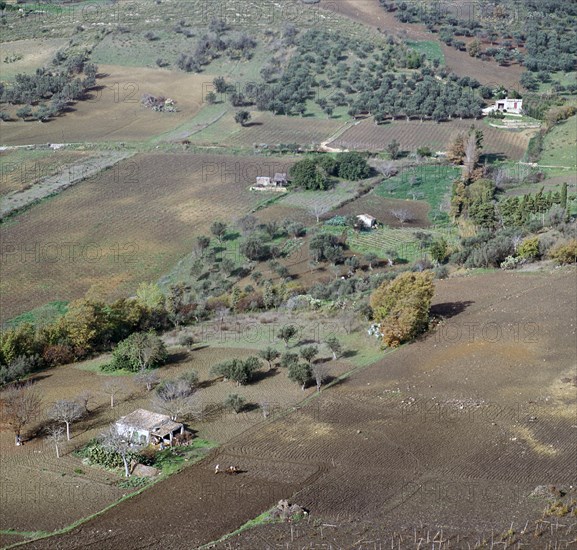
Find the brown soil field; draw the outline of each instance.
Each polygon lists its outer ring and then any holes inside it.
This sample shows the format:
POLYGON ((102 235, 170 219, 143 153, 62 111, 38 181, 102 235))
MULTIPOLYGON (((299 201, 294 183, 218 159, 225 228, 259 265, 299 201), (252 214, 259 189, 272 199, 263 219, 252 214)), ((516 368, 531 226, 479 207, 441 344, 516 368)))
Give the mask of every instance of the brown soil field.
POLYGON ((256 144, 263 144, 272 145, 297 143, 302 146, 318 145, 323 141, 330 138, 342 126, 341 122, 334 120, 323 120, 297 117, 277 116, 264 112, 251 112, 252 119, 245 127, 240 127, 234 120, 234 112, 228 112, 216 122, 205 129, 190 136, 189 140, 195 144, 208 145, 228 146, 242 148, 251 148, 256 144))
POLYGON ((3 320, 56 299, 68 300, 81 297, 91 288, 96 289, 105 298, 124 296, 134 292, 140 282, 158 278, 181 257, 190 252, 196 235, 206 232, 214 219, 226 220, 232 223, 268 197, 247 191, 257 175, 287 171, 290 161, 286 158, 185 154, 152 154, 139 155, 71 188, 23 213, 6 223, 2 232, 2 261, 0 288, 0 307, 3 320))
MULTIPOLYGON (((150 395, 134 384, 130 376, 108 376, 99 372, 97 366, 106 361, 106 356, 94 360, 45 371, 35 377, 32 382, 42 396, 45 411, 57 399, 70 399, 87 390, 94 394, 89 406, 90 416, 72 426, 72 441, 61 446, 62 457, 58 460, 51 445, 41 436, 26 440, 22 447, 14 447, 12 434, 4 428, 0 433, 0 483, 2 487, 2 507, 5 511, 0 522, 0 528, 21 531, 55 530, 98 511, 131 491, 117 486, 122 477, 118 473, 84 465, 71 452, 104 431, 109 423, 138 408, 151 408, 150 395), (109 397, 104 390, 104 383, 112 379, 122 384, 124 390, 117 396, 115 407, 111 410, 109 397), (47 501, 56 506, 47 508, 47 501), (75 472, 79 467, 83 473, 75 472)), ((261 412, 255 409, 236 415, 223 409, 222 402, 229 393, 239 393, 255 406, 266 396, 271 405, 271 415, 279 414, 315 390, 311 387, 305 393, 280 370, 268 371, 265 366, 254 384, 237 389, 232 383, 214 379, 209 371, 211 367, 220 361, 234 357, 246 357, 255 353, 231 328, 230 334, 221 335, 230 339, 231 347, 219 348, 211 345, 189 352, 173 347, 171 363, 158 371, 161 378, 174 378, 191 369, 198 373, 201 387, 198 396, 198 409, 204 413, 189 423, 198 436, 220 443, 224 443, 242 432, 264 422, 261 412), (243 347, 233 347, 238 340, 243 347)), ((331 363, 331 371, 335 376, 351 368, 345 360, 331 363)), ((40 432, 46 421, 42 416, 28 431, 29 435, 40 432)), ((212 333, 207 326, 204 335, 212 333)), ((286 480, 270 479, 273 483, 286 480)))
MULTIPOLYGON (((470 57, 467 52, 463 52, 448 46, 438 40, 438 36, 428 31, 424 25, 402 23, 395 17, 393 13, 387 12, 381 7, 378 0, 321 0, 320 7, 345 16, 364 25, 378 28, 396 36, 401 39, 435 41, 440 44, 444 54, 446 66, 460 76, 468 76, 476 79, 483 85, 503 86, 514 89, 520 89, 519 79, 524 69, 518 65, 513 65, 506 67, 499 66, 496 62, 490 62, 470 57)), ((450 8, 452 3, 448 3, 445 8, 450 8)))
POLYGON ((396 139, 399 143, 402 150, 409 151, 415 151, 417 147, 428 146, 437 151, 445 151, 457 133, 468 130, 473 125, 484 132, 484 145, 483 154, 505 156, 513 160, 518 160, 522 158, 526 150, 532 132, 527 130, 518 132, 494 129, 484 124, 480 121, 468 120, 455 120, 443 123, 437 123, 430 121, 394 121, 388 124, 375 125, 372 119, 366 119, 347 130, 329 145, 350 149, 374 151, 382 151, 388 143, 396 139))
POLYGON ((61 150, 36 150, 15 149, 0 152, 0 197, 12 192, 20 191, 33 185, 43 178, 65 172, 69 166, 77 161, 89 158, 93 153, 83 151, 61 150))
POLYGON ((137 68, 101 65, 98 70, 105 77, 97 79, 98 89, 90 92, 90 98, 76 103, 71 107, 73 111, 44 124, 31 122, 15 121, 3 124, 2 143, 6 145, 16 145, 46 143, 65 143, 113 141, 141 141, 171 130, 191 118, 201 108, 204 83, 213 81, 211 75, 193 75, 161 69, 137 68), (178 113, 160 113, 147 109, 140 104, 143 93, 172 97, 177 103, 178 113))
MULTIPOLYGON (((255 428, 223 446, 216 455, 64 535, 30 544, 31 548, 139 548, 169 543, 170 548, 189 548, 211 541, 286 497, 311 511, 311 520, 294 525, 265 525, 242 533, 217 548, 302 548, 331 542, 326 538, 338 533, 345 540, 340 547, 355 548, 369 536, 411 533, 400 548, 418 548, 416 537, 427 528, 433 538, 441 531, 462 536, 460 548, 479 537, 499 537, 511 528, 517 532, 541 517, 548 499, 529 495, 540 484, 566 488, 574 484, 576 391, 567 378, 574 370, 577 300, 574 268, 543 274, 496 273, 479 276, 458 277, 438 282, 432 312, 445 318, 430 335, 402 348, 326 390, 289 415, 255 428), (238 465, 245 473, 233 478, 215 477, 210 470, 221 457, 238 465)), ((555 534, 568 542, 576 534, 567 528, 576 521, 568 516, 555 534)))
POLYGON ((12 79, 17 73, 33 73, 39 67, 47 65, 50 63, 56 51, 67 45, 67 40, 63 38, 39 38, 37 39, 28 39, 5 42, 2 43, 2 56, 0 59, 0 72, 3 80, 7 80, 12 79), (12 58, 15 56, 22 57, 16 61, 6 62, 6 58, 12 58))
POLYGON ((421 228, 430 226, 430 221, 428 218, 429 204, 423 201, 388 199, 377 196, 372 192, 336 210, 333 215, 356 215, 360 213, 366 213, 378 219, 380 223, 392 228, 421 228), (413 219, 402 224, 390 213, 391 209, 404 208, 410 211, 413 219))

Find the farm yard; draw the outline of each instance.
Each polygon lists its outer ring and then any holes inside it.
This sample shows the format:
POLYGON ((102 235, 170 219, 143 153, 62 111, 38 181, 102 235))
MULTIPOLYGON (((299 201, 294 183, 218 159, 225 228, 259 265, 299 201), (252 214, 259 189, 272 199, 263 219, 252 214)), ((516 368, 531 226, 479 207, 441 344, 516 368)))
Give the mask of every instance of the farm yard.
POLYGON ((436 151, 445 151, 452 139, 460 132, 467 131, 472 125, 483 130, 485 136, 483 154, 499 158, 506 157, 512 160, 520 160, 524 155, 532 133, 528 130, 517 132, 500 130, 488 127, 479 121, 454 120, 450 122, 438 123, 427 121, 394 121, 388 124, 376 125, 372 120, 368 119, 359 122, 327 145, 351 150, 372 151, 383 151, 388 144, 394 140, 399 142, 401 150, 409 152, 415 151, 418 147, 427 146, 436 151))
POLYGON ((234 220, 248 213, 266 198, 247 190, 262 170, 285 171, 290 164, 290 159, 270 157, 265 158, 218 155, 168 154, 139 154, 94 178, 70 189, 9 221, 3 228, 3 243, 10 243, 12 252, 3 264, 3 275, 0 288, 2 321, 55 299, 68 300, 81 297, 91 288, 107 299, 133 293, 138 283, 159 277, 182 256, 191 250, 196 235, 203 233, 214 219, 234 220), (32 254, 25 255, 25 250, 33 250, 32 254))
MULTIPOLYGON (((115 472, 84 464, 72 452, 100 434, 108 424, 138 408, 151 408, 151 395, 136 385, 130 376, 124 373, 114 376, 100 372, 99 366, 110 360, 107 356, 40 373, 34 384, 42 394, 45 405, 88 391, 92 393, 89 407, 92 412, 87 418, 73 425, 71 442, 61 444, 62 458, 56 458, 53 447, 40 435, 21 447, 14 447, 12 435, 3 431, 0 438, 2 483, 5 489, 2 498, 3 509, 11 511, 3 515, 0 527, 4 531, 12 529, 18 532, 52 531, 98 511, 131 491, 121 485, 122 477, 115 472), (105 384, 114 380, 121 388, 115 399, 115 406, 111 409, 105 384), (41 494, 57 505, 50 514, 43 509, 43 501, 37 498, 41 494), (31 469, 39 471, 39 477, 32 483, 25 480, 31 469)), ((222 444, 266 422, 257 406, 264 399, 270 403, 271 419, 288 411, 305 396, 311 396, 312 388, 305 393, 280 370, 263 368, 253 384, 239 388, 208 373, 212 366, 231 357, 244 358, 269 345, 278 345, 276 334, 280 326, 295 320, 288 317, 275 319, 231 318, 226 325, 211 322, 199 326, 193 331, 200 345, 191 351, 178 346, 171 348, 171 363, 159 371, 161 379, 175 378, 193 369, 198 373, 200 387, 195 419, 189 424, 197 437, 222 444), (224 409, 223 400, 233 391, 240 392, 253 407, 238 415, 224 409)), ((338 376, 355 365, 344 358, 330 363, 331 376, 338 376)), ((319 333, 320 316, 304 324, 300 335, 319 333)), ((41 417, 30 433, 40 432, 46 420, 41 417)), ((362 346, 375 357, 374 342, 368 341, 362 346)), ((345 332, 334 322, 333 330, 340 334, 345 332)), ((282 480, 271 478, 275 483, 282 480)))
MULTIPOLYGON (((173 548, 197 547, 229 532, 273 506, 281 498, 288 498, 311 511, 311 518, 334 526, 321 531, 318 522, 304 520, 294 526, 264 522, 216 545, 220 548, 261 548, 263 540, 294 541, 304 546, 320 540, 353 548, 353 542, 398 537, 434 536, 443 526, 444 537, 474 543, 480 539, 500 536, 512 528, 523 541, 538 532, 540 543, 551 539, 547 524, 539 522, 549 499, 534 492, 545 474, 570 492, 576 447, 571 426, 575 404, 574 388, 566 380, 575 333, 564 328, 576 322, 572 272, 552 275, 498 273, 438 282, 433 311, 447 318, 437 331, 408 347, 400 349, 325 391, 293 413, 256 427, 229 441, 207 462, 195 465, 115 508, 114 514, 103 514, 66 535, 33 543, 31 548, 52 548, 56 544, 72 547, 98 541, 99 548, 130 547, 136 533, 153 543, 169 540, 173 548), (231 478, 213 477, 214 464, 233 461, 247 473, 231 478), (186 537, 175 538, 169 521, 176 516, 185 518, 186 537), (218 505, 220 521, 199 523, 196 518, 215 513, 218 505), (548 309, 555 310, 554 323, 546 326, 541 323, 548 309), (465 325, 479 328, 472 337, 457 329, 465 325), (177 503, 170 493, 184 486, 177 503), (494 326, 502 327, 496 342, 494 326), (150 498, 159 506, 150 508, 150 498), (210 497, 202 488, 210 487, 210 497)), ((573 518, 565 517, 562 530, 553 535, 570 541, 573 518)))

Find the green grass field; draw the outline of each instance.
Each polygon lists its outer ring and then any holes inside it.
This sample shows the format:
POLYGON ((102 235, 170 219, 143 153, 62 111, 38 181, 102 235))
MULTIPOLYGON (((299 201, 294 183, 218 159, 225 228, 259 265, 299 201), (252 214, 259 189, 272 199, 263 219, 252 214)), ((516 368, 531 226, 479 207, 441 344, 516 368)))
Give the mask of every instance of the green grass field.
POLYGON ((49 323, 55 320, 59 317, 65 314, 68 308, 68 302, 64 301, 55 301, 22 314, 6 322, 7 327, 14 327, 24 323, 30 323, 36 325, 41 325, 49 323))
POLYGON ((460 174, 459 167, 440 165, 425 165, 406 168, 397 175, 382 182, 375 190, 377 195, 387 198, 425 200, 431 207, 429 215, 432 221, 439 223, 447 221, 447 215, 441 208, 448 200, 453 182, 460 174))
POLYGON ((431 61, 438 59, 441 65, 445 65, 445 57, 440 45, 437 41, 407 41, 406 44, 413 49, 420 53, 425 54, 426 58, 431 61))
POLYGON ((577 166, 577 116, 574 116, 569 119, 557 125, 545 136, 543 152, 538 163, 548 166, 561 166, 575 169, 577 166))

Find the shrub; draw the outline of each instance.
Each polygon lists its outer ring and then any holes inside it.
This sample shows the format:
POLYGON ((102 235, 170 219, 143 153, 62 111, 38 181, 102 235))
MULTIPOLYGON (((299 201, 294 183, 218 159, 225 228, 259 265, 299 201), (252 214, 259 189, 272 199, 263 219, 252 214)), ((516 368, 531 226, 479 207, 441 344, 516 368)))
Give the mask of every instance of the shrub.
POLYGON ((537 236, 527 238, 522 242, 517 251, 519 256, 524 259, 532 260, 537 258, 540 256, 539 239, 537 236))
POLYGON ((119 343, 112 353, 112 361, 109 367, 114 370, 125 369, 134 372, 144 369, 155 368, 165 363, 168 357, 168 354, 164 342, 153 332, 147 333, 134 333, 124 340, 119 343))
POLYGON ((549 255, 550 257, 560 264, 569 264, 577 262, 577 239, 573 239, 569 241, 564 243, 560 243, 550 250, 549 255))
POLYGON ((390 347, 394 347, 413 338, 428 328, 431 301, 434 293, 433 272, 426 271, 421 273, 406 272, 401 274, 393 282, 385 282, 371 294, 370 302, 375 322, 380 325, 383 344, 390 347))
POLYGON ((246 404, 246 399, 238 394, 229 394, 224 402, 225 407, 232 409, 236 414, 242 411, 246 404))
POLYGON ((51 366, 56 366, 71 363, 75 360, 75 355, 73 349, 68 344, 57 344, 53 345, 48 345, 43 352, 43 358, 46 363, 51 366))

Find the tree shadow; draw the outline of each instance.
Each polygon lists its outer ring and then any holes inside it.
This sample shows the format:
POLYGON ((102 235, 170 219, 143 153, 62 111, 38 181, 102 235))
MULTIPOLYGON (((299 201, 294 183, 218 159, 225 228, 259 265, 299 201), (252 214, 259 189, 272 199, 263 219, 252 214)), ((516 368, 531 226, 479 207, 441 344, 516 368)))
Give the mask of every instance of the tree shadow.
MULTIPOLYGON (((237 239, 241 236, 239 232, 235 231, 231 232, 229 232, 223 237, 223 241, 232 241, 237 239)), ((225 250, 224 248, 221 250, 225 250)))
POLYGON ((310 339, 302 339, 298 341, 295 345, 295 347, 297 347, 303 345, 318 345, 318 343, 316 340, 312 339, 308 338, 310 339))
POLYGON ((189 356, 188 351, 176 351, 178 352, 169 353, 168 359, 167 363, 177 363, 184 362, 187 358, 188 360, 189 356))
POLYGON ((341 354, 343 358, 348 358, 357 356, 358 355, 358 351, 356 350, 347 350, 341 354))
POLYGON ((216 379, 211 379, 202 381, 197 384, 197 389, 205 389, 211 387, 216 384, 219 380, 219 379, 214 378, 216 379))
POLYGON ((248 128, 256 126, 262 126, 263 124, 262 122, 258 122, 254 121, 252 122, 248 122, 243 125, 244 128, 248 128))
POLYGON ((263 380, 277 376, 280 372, 278 368, 274 368, 269 370, 259 370, 254 373, 251 383, 255 384, 263 380))
POLYGON ((438 316, 447 319, 451 318, 463 312, 471 305, 475 303, 474 301, 461 301, 457 302, 447 302, 433 305, 430 311, 432 316, 438 316))
POLYGON ((479 162, 481 164, 486 162, 489 164, 493 164, 497 162, 501 162, 506 160, 507 156, 502 153, 487 153, 480 155, 479 162))

